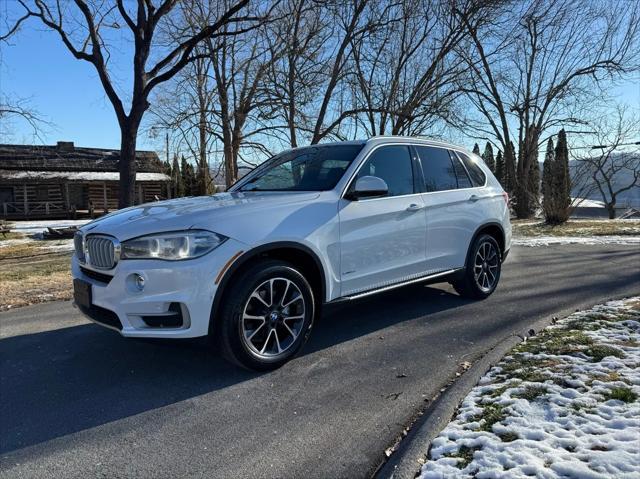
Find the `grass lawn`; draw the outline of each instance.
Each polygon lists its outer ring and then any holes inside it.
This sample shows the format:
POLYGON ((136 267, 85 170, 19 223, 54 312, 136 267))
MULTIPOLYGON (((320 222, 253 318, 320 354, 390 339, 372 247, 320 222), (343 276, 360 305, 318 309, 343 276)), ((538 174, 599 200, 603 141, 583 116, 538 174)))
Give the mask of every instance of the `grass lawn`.
POLYGON ((512 220, 513 235, 517 237, 560 236, 640 236, 640 220, 570 220, 566 223, 559 225, 553 226, 545 224, 544 221, 528 220, 512 220))
POLYGON ((72 285, 70 273, 70 259, 72 253, 69 249, 69 242, 64 240, 58 241, 43 241, 33 240, 15 233, 11 233, 11 238, 3 238, 0 234, 0 268, 3 272, 0 276, 0 311, 36 303, 54 300, 69 300, 72 296, 72 285))

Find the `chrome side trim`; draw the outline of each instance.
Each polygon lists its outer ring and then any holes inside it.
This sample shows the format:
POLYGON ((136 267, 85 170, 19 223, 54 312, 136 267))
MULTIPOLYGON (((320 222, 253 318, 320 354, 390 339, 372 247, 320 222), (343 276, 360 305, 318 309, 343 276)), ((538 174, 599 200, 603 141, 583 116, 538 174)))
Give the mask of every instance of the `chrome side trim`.
POLYGON ((354 300, 402 287, 407 285, 441 277, 454 273, 465 268, 457 268, 436 273, 397 283, 387 286, 344 297, 337 298, 333 301, 350 300, 354 300))

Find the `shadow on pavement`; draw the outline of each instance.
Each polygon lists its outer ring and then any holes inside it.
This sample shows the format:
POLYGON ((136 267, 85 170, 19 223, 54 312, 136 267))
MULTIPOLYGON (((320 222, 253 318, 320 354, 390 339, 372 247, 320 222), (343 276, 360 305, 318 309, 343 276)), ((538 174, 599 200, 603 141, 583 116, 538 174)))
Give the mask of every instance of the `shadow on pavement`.
MULTIPOLYGON (((0 341, 0 424, 0 453, 5 453, 167 405, 256 378, 258 374, 234 367, 215 354, 207 341, 203 339, 185 341, 140 340, 128 339, 96 325, 89 324, 6 338, 0 341)), ((430 287, 414 286, 356 302, 327 306, 302 354, 312 353, 398 323, 464 305, 467 301, 454 294, 430 287)))

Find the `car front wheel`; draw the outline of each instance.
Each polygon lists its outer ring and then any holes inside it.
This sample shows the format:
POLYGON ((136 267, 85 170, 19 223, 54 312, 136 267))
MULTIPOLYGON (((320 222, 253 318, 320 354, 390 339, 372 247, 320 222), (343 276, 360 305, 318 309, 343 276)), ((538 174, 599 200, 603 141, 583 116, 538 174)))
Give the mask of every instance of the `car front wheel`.
POLYGON ((315 300, 312 289, 303 275, 291 264, 278 260, 264 259, 253 265, 236 278, 233 278, 221 310, 220 327, 217 333, 223 355, 229 360, 245 368, 264 371, 277 368, 294 357, 301 349, 308 337, 313 321, 315 309, 315 300))
POLYGON ((493 293, 496 288, 500 278, 502 261, 500 248, 496 240, 491 235, 483 234, 476 239, 469 251, 466 263, 464 274, 461 278, 452 282, 453 287, 461 296, 476 299, 482 299, 486 298, 493 293))

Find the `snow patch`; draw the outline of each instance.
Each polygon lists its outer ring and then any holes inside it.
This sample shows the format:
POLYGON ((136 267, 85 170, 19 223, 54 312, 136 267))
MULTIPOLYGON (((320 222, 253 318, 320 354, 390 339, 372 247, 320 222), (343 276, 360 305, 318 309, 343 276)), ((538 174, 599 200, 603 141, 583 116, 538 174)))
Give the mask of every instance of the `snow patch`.
POLYGON ((640 236, 619 236, 611 235, 609 236, 586 236, 582 237, 574 236, 547 236, 525 237, 514 237, 512 240, 512 245, 535 247, 555 245, 580 244, 583 245, 604 245, 608 244, 631 245, 640 245, 640 236))
POLYGON ((18 245, 31 242, 32 240, 27 238, 19 239, 10 239, 6 240, 0 238, 0 248, 18 245))
POLYGON ((9 224, 11 231, 27 235, 41 234, 49 228, 65 228, 75 226, 80 227, 94 220, 88 219, 83 219, 81 220, 54 220, 32 221, 13 221, 9 224))
POLYGON ((427 460, 421 471, 420 479, 463 478, 509 478, 518 477, 596 479, 640 477, 640 349, 640 313, 630 305, 640 303, 640 296, 623 301, 610 302, 587 311, 575 313, 547 329, 551 332, 558 328, 570 329, 570 333, 586 335, 593 344, 615 348, 621 357, 608 356, 599 361, 585 354, 553 353, 544 348, 538 353, 516 350, 519 362, 513 363, 515 356, 507 356, 487 373, 462 403, 456 416, 432 443, 427 460), (548 378, 535 382, 525 375, 518 375, 514 369, 526 362, 531 372, 548 378), (626 401, 609 397, 614 390, 628 389, 637 397, 626 401), (500 415, 487 426, 486 408, 488 404, 500 406, 500 415))

